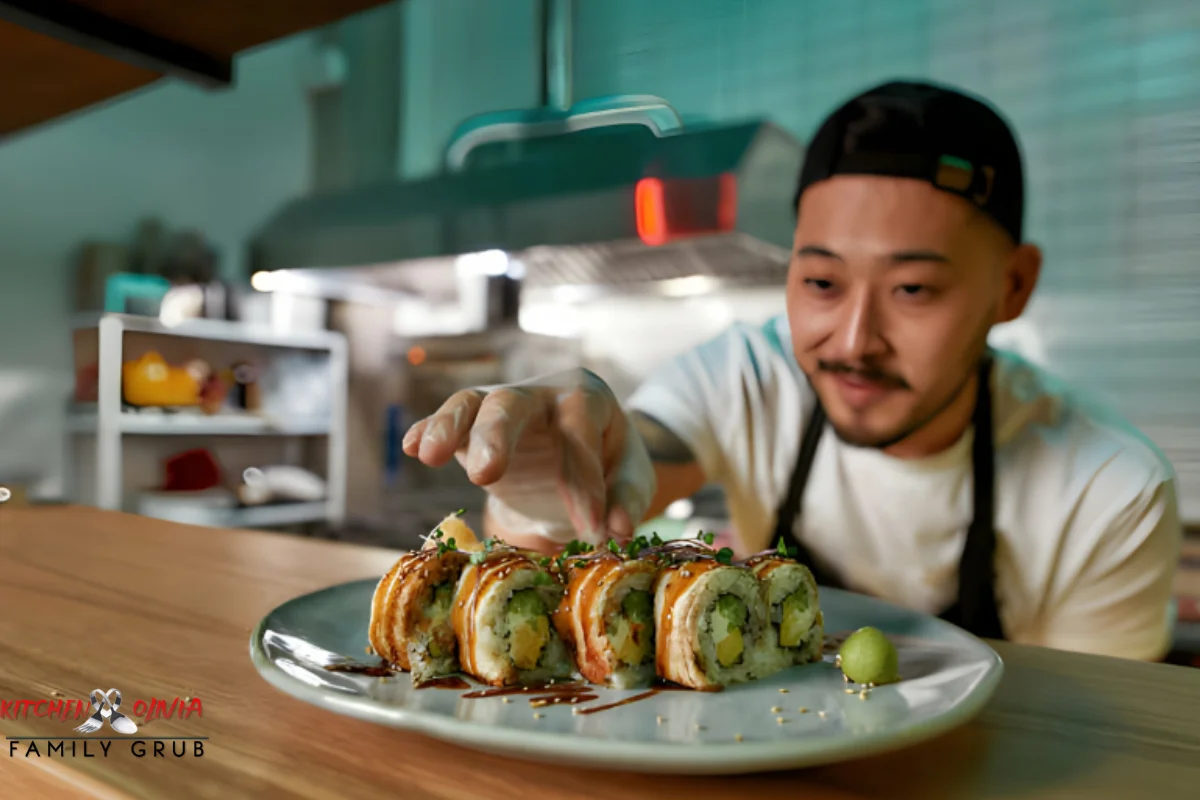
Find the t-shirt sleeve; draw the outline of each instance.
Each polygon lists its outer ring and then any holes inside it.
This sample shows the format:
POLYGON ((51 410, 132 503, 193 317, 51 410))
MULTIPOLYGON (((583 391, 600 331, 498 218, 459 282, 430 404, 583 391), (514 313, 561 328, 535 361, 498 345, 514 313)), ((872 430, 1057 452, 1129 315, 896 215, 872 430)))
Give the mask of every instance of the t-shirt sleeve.
MULTIPOLYGON (((1183 538, 1173 478, 1159 474, 1131 491, 1127 482, 1119 487, 1122 470, 1112 463, 1090 485, 1068 525, 1064 546, 1084 554, 1076 576, 1052 600, 1031 643, 1061 649, 1142 660, 1158 660, 1169 651, 1172 633, 1168 610, 1183 538), (1093 545, 1085 551, 1081 548, 1086 541, 1093 545)), ((1073 557, 1068 551, 1061 556, 1068 561, 1073 557)))
POLYGON ((724 477, 725 463, 719 430, 719 413, 729 414, 738 405, 732 402, 735 391, 741 392, 741 374, 747 355, 745 339, 738 327, 734 326, 716 337, 672 359, 655 370, 630 398, 627 404, 630 410, 641 412, 663 425, 685 443, 709 480, 718 481, 724 477))

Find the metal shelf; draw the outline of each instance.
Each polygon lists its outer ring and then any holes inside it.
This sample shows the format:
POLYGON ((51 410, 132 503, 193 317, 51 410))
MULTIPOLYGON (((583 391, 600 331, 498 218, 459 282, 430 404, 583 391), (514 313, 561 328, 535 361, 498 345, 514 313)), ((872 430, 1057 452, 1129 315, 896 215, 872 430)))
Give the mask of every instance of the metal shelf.
POLYGON ((279 331, 269 326, 209 319, 188 319, 173 325, 166 324, 156 317, 106 312, 102 313, 87 313, 76 315, 73 320, 73 330, 98 329, 102 320, 114 320, 123 332, 141 333, 219 341, 238 342, 273 347, 300 349, 332 350, 340 346, 345 341, 340 333, 325 330, 303 331, 279 331))
MULTIPOLYGON (((197 414, 146 414, 123 412, 118 416, 118 431, 124 434, 169 436, 173 435, 250 436, 322 436, 330 434, 331 427, 328 419, 301 420, 280 420, 252 415, 217 414, 212 416, 197 414)), ((94 410, 73 412, 69 418, 70 431, 77 433, 95 433, 98 423, 98 415, 94 410)))
POLYGON ((97 404, 79 407, 67 417, 70 431, 94 436, 96 441, 94 474, 96 504, 104 509, 120 510, 124 494, 124 436, 327 436, 325 481, 329 491, 327 501, 233 509, 218 515, 229 527, 265 527, 326 519, 334 527, 345 520, 346 480, 348 353, 344 335, 329 330, 284 332, 266 326, 216 320, 186 320, 170 325, 154 317, 109 313, 77 316, 74 322, 74 330, 97 330, 97 404), (292 349, 326 351, 328 358, 332 406, 328 416, 321 419, 281 419, 255 414, 224 413, 209 416, 189 411, 157 414, 126 411, 121 402, 121 372, 124 361, 124 335, 128 333, 160 335, 292 349))
POLYGON ((329 510, 326 501, 288 503, 231 509, 226 526, 232 528, 249 528, 272 527, 324 520, 329 517, 329 510))

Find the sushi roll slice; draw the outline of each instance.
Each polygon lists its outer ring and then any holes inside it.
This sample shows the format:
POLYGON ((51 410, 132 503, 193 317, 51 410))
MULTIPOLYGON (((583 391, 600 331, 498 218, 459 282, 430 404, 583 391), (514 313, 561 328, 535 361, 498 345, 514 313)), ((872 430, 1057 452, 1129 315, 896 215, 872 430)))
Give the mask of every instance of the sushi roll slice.
POLYGON ((369 630, 370 645, 376 654, 390 663, 412 673, 412 680, 415 685, 458 671, 457 642, 451 620, 451 612, 459 576, 468 563, 468 555, 449 548, 431 548, 404 554, 380 581, 373 596, 369 630))
POLYGON ((572 542, 557 561, 566 584, 566 596, 553 616, 555 628, 573 652, 579 671, 588 681, 620 689, 650 686, 656 677, 654 636, 655 632, 653 582, 659 568, 653 561, 635 558, 641 541, 622 551, 612 543, 611 548, 589 553, 590 546, 572 542))
POLYGON ((778 648, 783 667, 813 662, 821 659, 824 634, 823 615, 820 608, 817 584, 810 570, 805 566, 788 557, 786 548, 750 557, 745 563, 760 581, 768 609, 770 624, 769 637, 773 646, 778 648))
POLYGON ((659 677, 698 690, 716 690, 730 684, 745 682, 766 676, 777 670, 779 661, 767 638, 769 624, 766 603, 758 580, 749 568, 730 564, 732 553, 727 549, 715 552, 692 540, 669 543, 658 550, 662 566, 655 582, 656 666, 659 677))
POLYGON ((481 551, 473 553, 462 574, 452 615, 462 670, 482 682, 496 686, 538 683, 570 677, 575 671, 568 650, 550 620, 564 595, 564 587, 549 569, 550 559, 488 540, 481 551))

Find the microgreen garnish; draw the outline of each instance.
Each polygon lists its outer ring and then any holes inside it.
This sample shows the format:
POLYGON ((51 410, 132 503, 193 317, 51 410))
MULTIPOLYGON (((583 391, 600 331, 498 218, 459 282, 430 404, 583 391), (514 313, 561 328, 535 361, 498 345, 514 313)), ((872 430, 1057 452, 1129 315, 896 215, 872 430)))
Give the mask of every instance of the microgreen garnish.
MULTIPOLYGON (((593 551, 593 545, 573 539, 567 543, 561 553, 556 557, 555 562, 560 571, 564 569, 566 560, 572 556, 581 555, 593 551)), ((584 563, 579 561, 576 565, 584 563)))
POLYGON ((550 557, 543 557, 537 560, 538 566, 545 568, 549 566, 551 561, 550 557))
POLYGON ((732 549, 726 547, 721 549, 716 553, 715 557, 718 562, 725 565, 729 565, 732 563, 733 553, 732 549))
POLYGON ((578 560, 572 565, 576 568, 582 568, 586 566, 587 562, 583 560, 578 560))
POLYGON ((437 552, 439 557, 453 551, 457 551, 456 538, 449 538, 446 542, 438 541, 437 546, 437 552))
POLYGON ((701 540, 707 545, 711 546, 715 539, 715 534, 711 532, 702 532, 696 537, 701 540))
POLYGON ((657 547, 661 547, 664 543, 664 539, 663 541, 656 531, 651 534, 650 542, 652 546, 657 547))
POLYGON ((780 556, 787 557, 790 555, 787 545, 783 537, 780 537, 776 548, 777 552, 780 556))
POLYGON ((454 516, 459 517, 461 517, 465 515, 465 508, 460 508, 455 512, 454 516))
POLYGON ((543 586, 553 584, 553 579, 547 572, 539 572, 534 576, 533 583, 536 586, 543 586))
POLYGON ((621 550, 620 546, 615 540, 611 539, 607 541, 607 547, 609 551, 615 554, 619 554, 621 550))
POLYGON ((626 554, 629 558, 634 559, 638 557, 641 551, 650 546, 649 542, 645 537, 639 536, 629 542, 625 549, 626 554))
POLYGON ((482 564, 490 554, 497 541, 494 537, 484 540, 482 549, 471 554, 470 559, 470 563, 477 565, 482 564))

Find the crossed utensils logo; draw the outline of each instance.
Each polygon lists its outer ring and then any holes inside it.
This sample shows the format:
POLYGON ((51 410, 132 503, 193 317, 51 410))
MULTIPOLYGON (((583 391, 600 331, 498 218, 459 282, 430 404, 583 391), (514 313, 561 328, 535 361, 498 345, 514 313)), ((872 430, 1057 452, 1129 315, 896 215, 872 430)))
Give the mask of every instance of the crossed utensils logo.
POLYGON ((131 735, 137 732, 137 725, 128 717, 118 711, 122 701, 121 692, 115 688, 110 688, 107 692, 97 689, 93 690, 90 696, 93 713, 85 722, 73 729, 80 733, 89 734, 101 729, 105 721, 120 734, 131 735))

